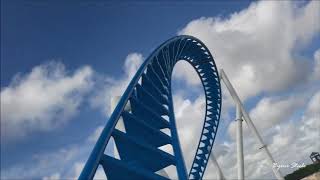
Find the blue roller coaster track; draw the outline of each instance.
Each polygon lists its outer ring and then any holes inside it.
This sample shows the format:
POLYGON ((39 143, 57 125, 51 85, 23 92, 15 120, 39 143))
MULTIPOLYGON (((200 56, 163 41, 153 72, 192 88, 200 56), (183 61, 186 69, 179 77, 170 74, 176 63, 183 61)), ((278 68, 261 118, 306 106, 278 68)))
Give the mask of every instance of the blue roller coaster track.
POLYGON ((93 179, 99 165, 102 165, 106 175, 109 180, 133 179, 166 179, 168 178, 155 173, 173 164, 176 168, 179 179, 202 179, 206 168, 216 135, 220 117, 221 107, 221 91, 219 74, 213 58, 207 47, 197 38, 190 36, 183 35, 171 38, 158 47, 143 63, 134 76, 118 103, 106 124, 80 175, 79 180, 93 179), (205 94, 206 108, 202 131, 193 162, 188 174, 186 168, 179 141, 174 112, 171 88, 171 79, 174 66, 180 60, 185 60, 193 66, 200 78, 205 94), (104 151, 111 137, 113 138, 119 154, 120 158, 116 158, 105 154, 104 151), (173 151, 173 155, 158 148, 167 144, 172 145, 173 151), (122 116, 125 132, 119 130, 115 127, 120 117, 122 116), (170 135, 165 134, 162 130, 168 128, 170 131, 170 135), (128 103, 132 109, 128 110, 125 108, 128 103))

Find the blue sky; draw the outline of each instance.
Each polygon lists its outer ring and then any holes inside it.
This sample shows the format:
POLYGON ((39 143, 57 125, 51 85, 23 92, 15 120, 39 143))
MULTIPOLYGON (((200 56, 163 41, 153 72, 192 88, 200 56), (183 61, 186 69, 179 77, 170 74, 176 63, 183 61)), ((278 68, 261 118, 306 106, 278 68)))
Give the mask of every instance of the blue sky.
POLYGON ((142 1, 140 2, 126 2, 120 3, 99 1, 91 3, 86 1, 65 3, 50 1, 39 2, 33 1, 26 2, 20 1, 4 1, 2 5, 2 32, 6 35, 2 37, 3 49, 3 59, 2 80, 1 85, 7 85, 10 81, 13 75, 19 72, 27 72, 34 66, 39 64, 46 60, 57 59, 61 59, 68 67, 73 69, 85 64, 89 64, 100 72, 118 75, 122 73, 116 70, 120 69, 127 54, 137 51, 147 55, 157 46, 165 40, 175 35, 177 31, 183 28, 190 21, 205 16, 225 16, 234 11, 239 10, 248 5, 248 2, 244 1, 240 3, 226 3, 220 2, 212 3, 208 2, 198 3, 190 2, 185 3, 173 2, 151 3, 142 1), (15 66, 18 61, 20 66, 15 66))
MULTIPOLYGON (((24 178, 74 178, 85 161, 94 143, 94 137, 106 122, 109 114, 110 98, 123 90, 139 65, 162 42, 177 34, 188 34, 200 38, 211 50, 219 67, 224 68, 237 89, 247 108, 270 144, 277 160, 290 163, 294 153, 303 154, 293 160, 308 163, 307 156, 310 150, 319 151, 319 144, 310 142, 319 137, 319 110, 320 50, 320 30, 319 26, 320 8, 319 2, 300 1, 291 3, 287 1, 253 2, 246 1, 228 2, 219 1, 187 2, 149 2, 145 1, 120 3, 96 1, 95 2, 15 1, 1 1, 1 173, 3 178, 14 178, 17 171, 24 178), (310 141, 303 148, 307 149, 302 153, 300 148, 293 149, 291 154, 281 157, 278 150, 289 144, 295 147, 306 139, 310 141), (296 139, 291 135, 301 131, 293 127, 303 127, 312 132, 296 139)), ((182 63, 177 65, 174 75, 174 86, 175 100, 176 110, 185 113, 177 118, 183 136, 188 137, 199 132, 192 130, 194 119, 201 118, 202 91, 197 78, 188 65, 182 63), (188 114, 189 109, 198 109, 194 114, 188 114), (188 125, 181 125, 184 119, 188 125)), ((226 154, 234 154, 234 128, 232 123, 234 111, 231 99, 224 90, 224 111, 215 149, 216 155, 232 178, 236 173, 235 167, 229 164, 233 159, 226 154)), ((248 157, 247 177, 253 178, 272 177, 271 170, 261 162, 261 169, 253 173, 254 161, 248 157)), ((187 155, 194 153, 192 145, 198 143, 193 139, 184 139, 182 143, 187 155)), ((258 161, 264 158, 256 150, 248 148, 247 152, 256 155, 258 161)), ((248 147, 255 143, 245 128, 248 147)), ((207 177, 216 177, 214 169, 207 177)), ((286 173, 293 169, 284 169, 286 173)))

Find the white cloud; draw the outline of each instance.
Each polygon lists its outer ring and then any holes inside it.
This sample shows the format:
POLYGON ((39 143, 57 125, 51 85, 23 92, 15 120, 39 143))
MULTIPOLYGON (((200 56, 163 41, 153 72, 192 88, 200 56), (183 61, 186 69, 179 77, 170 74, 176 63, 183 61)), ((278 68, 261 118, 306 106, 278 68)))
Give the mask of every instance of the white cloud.
MULTIPOLYGON (((264 137, 271 152, 276 162, 283 164, 290 164, 295 162, 309 164, 311 163, 309 156, 312 151, 316 151, 320 148, 320 144, 316 143, 320 137, 320 110, 319 106, 320 98, 320 90, 309 97, 309 101, 303 104, 306 108, 303 114, 296 120, 289 120, 293 113, 301 108, 294 107, 303 101, 298 99, 295 103, 292 97, 282 100, 276 100, 272 99, 266 100, 261 100, 250 114, 258 113, 259 112, 264 113, 260 108, 269 109, 270 117, 276 118, 279 122, 269 124, 257 119, 253 119, 256 126, 260 127, 260 132, 264 137), (267 133, 269 129, 273 129, 273 132, 267 133)), ((274 177, 269 164, 266 160, 266 156, 262 151, 258 149, 260 147, 256 140, 252 135, 252 134, 248 132, 244 134, 244 151, 245 169, 246 179, 269 179, 274 177)), ((236 156, 236 142, 232 138, 230 142, 225 142, 214 147, 214 152, 225 175, 228 179, 235 179, 237 175, 236 156)), ((215 178, 216 174, 215 169, 210 162, 205 177, 210 178, 215 178)), ((281 170, 284 175, 295 170, 297 168, 283 168, 281 170)), ((301 94, 296 94, 297 99, 305 96, 301 94)), ((268 120, 268 114, 266 114, 265 120, 268 120)), ((231 133, 231 136, 235 136, 235 133, 231 133)))
POLYGON ((313 79, 318 80, 320 80, 320 49, 318 49, 314 54, 314 68, 313 75, 313 79))
MULTIPOLYGON (((286 98, 272 97, 267 97, 260 99, 260 100, 254 108, 249 113, 252 120, 256 125, 258 131, 265 131, 285 121, 288 121, 293 115, 296 110, 304 105, 304 99, 301 97, 292 97, 294 96, 286 98)), ((231 138, 235 138, 236 134, 236 123, 234 122, 230 124, 228 131, 231 138)), ((244 130, 243 134, 248 134, 249 132, 248 127, 246 124, 243 126, 244 130)))
MULTIPOLYGON (((320 1, 313 1, 304 6, 298 6, 298 3, 287 1, 260 1, 251 4, 248 8, 233 14, 229 18, 223 19, 219 18, 203 17, 199 19, 191 21, 179 34, 186 34, 195 36, 202 40, 212 52, 218 67, 225 70, 234 86, 238 91, 241 98, 245 99, 263 92, 270 92, 281 91, 301 83, 307 79, 311 75, 307 73, 311 68, 311 61, 303 62, 295 55, 310 42, 315 35, 319 34, 320 30, 320 24, 318 20, 320 17, 320 1)), ((185 79, 193 84, 192 74, 185 74, 185 79)))
POLYGON ((78 162, 74 163, 74 164, 72 168, 73 174, 72 180, 73 179, 77 179, 81 173, 82 170, 85 164, 86 163, 81 162, 78 162))
POLYGON ((143 62, 143 58, 142 54, 136 53, 130 53, 126 58, 125 60, 123 69, 127 76, 127 78, 131 80, 134 75, 135 74, 142 63, 143 62))
MULTIPOLYGON (((307 164, 312 163, 308 156, 314 151, 318 151, 320 148, 320 144, 317 143, 320 136, 320 110, 319 106, 320 94, 320 90, 312 95, 307 105, 304 113, 299 121, 295 122, 294 121, 280 126, 276 129, 277 133, 273 136, 273 140, 270 146, 272 152, 274 152, 275 157, 281 162, 287 162, 291 163, 293 161, 300 162, 304 162, 307 164), (316 104, 313 102, 317 102, 316 104)), ((286 172, 294 171, 291 169, 285 169, 286 172)))
POLYGON ((176 122, 181 145, 187 166, 188 170, 190 168, 200 136, 204 120, 205 110, 205 100, 202 94, 193 101, 189 99, 185 98, 179 94, 175 94, 174 97, 174 106, 176 122))
MULTIPOLYGON (((132 53, 127 56, 124 66, 125 76, 115 79, 108 76, 102 76, 106 80, 104 84, 99 84, 94 81, 95 78, 99 79, 101 76, 94 72, 90 67, 86 66, 77 70, 72 74, 66 71, 63 64, 52 62, 48 64, 37 66, 28 74, 22 77, 18 77, 7 87, 1 91, 1 120, 2 128, 6 130, 1 132, 6 136, 10 135, 7 128, 11 128, 10 133, 14 130, 26 133, 32 130, 47 130, 48 127, 53 128, 66 121, 76 113, 79 106, 86 96, 92 98, 88 91, 93 89, 92 86, 104 86, 98 91, 94 91, 100 96, 95 96, 96 99, 90 99, 92 103, 98 103, 95 107, 103 108, 109 115, 110 111, 110 98, 122 94, 131 79, 142 62, 142 54, 132 53), (8 113, 13 111, 20 113, 12 115, 8 113), (18 107, 18 109, 13 108, 18 107)), ((51 179, 62 178, 75 179, 79 176, 84 164, 88 157, 104 126, 98 126, 93 133, 89 135, 84 144, 75 144, 69 147, 65 147, 58 150, 33 156, 31 162, 22 162, 16 163, 12 166, 5 169, 1 169, 1 178, 10 179, 15 178, 18 173, 20 178, 28 179, 36 177, 43 177, 43 179, 51 179)), ((105 179, 104 173, 100 167, 94 179, 105 179)), ((113 154, 113 147, 112 143, 107 146, 105 153, 109 154, 113 154)))
MULTIPOLYGON (((91 152, 96 141, 97 136, 99 136, 103 126, 98 126, 94 132, 88 136, 88 138, 83 141, 83 143, 68 145, 55 150, 38 154, 33 154, 30 160, 23 162, 17 162, 12 166, 4 168, 1 168, 1 179, 16 179, 18 174, 20 179, 31 179, 38 178, 42 177, 43 180, 70 179, 77 179, 79 176, 83 168, 85 163, 91 152)), ((96 174, 94 179, 105 179, 105 175, 102 168, 99 168, 96 174)), ((105 153, 112 153, 113 146, 108 143, 105 153)))
POLYGON ((143 59, 142 55, 137 53, 131 53, 126 58, 123 69, 125 73, 123 77, 119 78, 112 78, 109 76, 100 76, 92 70, 90 66, 85 66, 76 70, 73 74, 67 71, 62 63, 52 62, 34 67, 30 73, 24 75, 18 74, 8 87, 4 87, 1 91, 1 132, 3 140, 16 139, 34 131, 47 131, 61 125, 74 116, 77 112, 79 107, 90 90, 95 86, 97 90, 90 94, 90 104, 94 107, 101 108, 108 116, 111 112, 110 105, 110 97, 121 96, 126 87, 141 64, 143 59), (103 77, 103 83, 98 83, 93 80, 103 77))
MULTIPOLYGON (((266 141, 276 161, 281 163, 304 162, 309 165, 309 153, 319 148, 319 144, 315 143, 320 137, 319 110, 319 100, 316 94, 309 101, 305 112, 301 111, 307 100, 314 91, 313 83, 308 80, 318 80, 319 50, 314 53, 314 62, 300 54, 320 31, 320 1, 315 1, 304 3, 300 3, 285 1, 260 1, 252 4, 247 8, 224 19, 205 17, 192 21, 178 33, 197 37, 204 42, 213 54, 218 67, 225 70, 240 96, 244 100, 262 93, 269 93, 267 97, 258 98, 256 106, 250 110, 251 117, 266 141), (284 97, 273 95, 276 93, 290 91, 299 84, 304 89, 309 86, 308 90, 301 92, 291 92, 289 97, 287 93, 284 97)), ((237 179, 236 154, 236 145, 234 141, 235 129, 233 122, 228 127, 221 126, 234 117, 228 117, 232 101, 224 86, 222 86, 224 108, 218 134, 223 134, 226 128, 231 139, 225 139, 219 144, 215 143, 214 152, 227 179, 237 179)), ((244 142, 246 179, 266 179, 275 178, 264 154, 258 149, 259 145, 244 124, 244 142)), ((182 68, 175 77, 187 81, 189 85, 199 85, 200 81, 196 82, 198 75, 188 73, 182 68)), ((211 179, 217 177, 214 166, 210 161, 206 171, 205 178, 211 179)), ((194 102, 181 99, 180 109, 189 109, 185 106, 196 108, 194 102)), ((197 135, 193 129, 195 124, 191 120, 184 131, 197 135)), ((190 145, 191 138, 181 139, 182 147, 186 140, 190 145)), ((294 169, 283 169, 284 175, 294 169)), ((189 115, 181 115, 181 119, 188 118, 189 115)))
POLYGON ((312 96, 310 101, 307 107, 307 115, 312 116, 319 118, 320 118, 320 91, 316 93, 312 96))
MULTIPOLYGON (((319 144, 315 143, 320 136, 319 112, 320 92, 315 93, 313 89, 310 91, 298 92, 283 96, 271 96, 259 98, 256 105, 249 112, 252 119, 268 145, 271 152, 277 162, 284 164, 296 162, 309 164, 309 153, 319 148, 319 144), (297 113, 303 110, 304 107, 307 107, 304 114, 297 113)), ((177 92, 174 96, 175 111, 180 141, 188 170, 191 165, 200 133, 203 119, 204 100, 201 95, 193 101, 185 97, 186 93, 177 92)), ((218 139, 226 128, 229 132, 230 140, 223 138, 221 143, 217 140, 213 149, 214 153, 218 160, 227 179, 237 179, 236 152, 236 142, 234 141, 235 133, 234 120, 228 128, 228 112, 232 104, 229 93, 225 93, 224 97, 228 99, 227 106, 223 111, 227 115, 223 115, 221 121, 218 133, 218 139)), ((264 153, 259 148, 260 146, 254 138, 244 122, 244 143, 245 165, 245 173, 247 179, 266 179, 275 178, 264 153)), ((217 178, 215 168, 210 161, 205 174, 205 178, 210 179, 217 178)), ((287 168, 281 169, 284 175, 291 172, 296 169, 287 168)), ((168 172, 171 178, 173 173, 168 172)))
POLYGON ((56 173, 52 174, 53 175, 43 177, 43 180, 56 180, 61 179, 61 178, 59 173, 56 173))
POLYGON ((123 93, 134 75, 142 63, 143 59, 142 55, 138 53, 131 53, 126 57, 123 69, 125 75, 118 78, 114 78, 109 76, 105 76, 104 78, 105 82, 103 83, 101 88, 97 88, 99 89, 91 99, 90 101, 92 106, 93 107, 102 109, 103 113, 109 116, 112 111, 110 107, 111 98, 114 97, 118 96, 122 96, 123 93))
POLYGON ((251 110, 250 114, 251 118, 256 120, 257 122, 257 126, 261 128, 259 129, 269 128, 273 126, 274 124, 278 124, 282 121, 288 120, 292 115, 295 111, 295 110, 303 105, 303 100, 296 97, 290 97, 286 99, 264 98, 260 100, 255 108, 251 110))
POLYGON ((14 80, 6 87, 1 90, 1 134, 9 138, 22 136, 33 131, 46 131, 54 128, 64 123, 75 115, 82 100, 84 95, 90 90, 92 83, 91 79, 93 73, 91 68, 87 66, 78 69, 72 74, 66 71, 63 64, 55 62, 52 62, 34 67, 30 73, 23 75, 20 74, 15 76, 14 80))
POLYGON ((94 132, 86 139, 90 142, 91 142, 95 143, 98 139, 104 127, 105 126, 98 126, 94 132))
POLYGON ((66 178, 66 177, 70 178, 74 178, 74 171, 72 167, 75 162, 82 161, 88 156, 90 148, 79 148, 82 146, 69 146, 53 151, 39 154, 35 154, 31 156, 31 161, 15 163, 13 166, 1 169, 1 179, 17 179, 17 175, 21 179, 31 179, 35 178, 44 177, 44 179, 51 179, 55 177, 66 178))
POLYGON ((188 78, 189 79, 185 82, 189 85, 199 85, 201 84, 201 80, 200 80, 199 76, 194 68, 188 62, 184 61, 180 61, 175 65, 174 69, 173 74, 172 73, 173 78, 182 79, 188 78))

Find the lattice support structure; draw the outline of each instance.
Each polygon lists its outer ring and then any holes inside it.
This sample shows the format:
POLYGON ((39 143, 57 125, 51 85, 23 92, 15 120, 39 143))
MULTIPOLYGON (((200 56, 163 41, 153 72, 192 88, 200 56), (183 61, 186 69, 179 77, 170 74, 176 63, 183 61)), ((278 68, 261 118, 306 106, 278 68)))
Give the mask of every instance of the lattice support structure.
POLYGON ((144 62, 138 70, 125 91, 111 115, 98 140, 79 178, 82 180, 92 179, 99 165, 101 164, 109 180, 134 179, 167 179, 167 177, 161 176, 158 172, 170 166, 175 166, 179 179, 202 179, 206 168, 216 135, 219 123, 221 108, 221 91, 219 74, 213 58, 207 47, 198 39, 191 36, 183 36, 175 37, 165 42, 154 51, 144 62), (174 66, 179 60, 184 60, 191 64, 199 76, 205 93, 206 108, 202 131, 193 162, 188 174, 186 169, 180 146, 174 114, 173 103, 171 89, 171 77, 174 66), (109 156, 103 153, 111 137, 113 138, 119 154, 119 159, 109 156), (124 125, 125 131, 121 131, 115 127, 121 118, 124 125), (172 146, 173 154, 164 151, 159 148, 168 145, 172 146), (170 130, 169 134, 162 132, 166 129, 170 130), (129 102, 130 110, 125 108, 129 102))

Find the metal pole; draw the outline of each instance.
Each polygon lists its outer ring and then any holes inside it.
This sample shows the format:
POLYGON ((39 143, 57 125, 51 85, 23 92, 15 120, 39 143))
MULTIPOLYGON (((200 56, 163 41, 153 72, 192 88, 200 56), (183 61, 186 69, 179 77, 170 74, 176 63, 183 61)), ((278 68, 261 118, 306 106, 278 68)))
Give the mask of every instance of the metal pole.
POLYGON ((237 156, 238 174, 238 179, 240 180, 244 180, 244 163, 243 146, 243 142, 242 125, 242 116, 241 107, 237 102, 236 109, 236 114, 237 132, 237 156))
POLYGON ((257 139, 261 145, 260 149, 264 150, 265 154, 266 154, 271 165, 273 171, 275 175, 278 180, 284 180, 284 179, 281 174, 280 170, 276 169, 274 166, 275 162, 269 151, 267 147, 264 143, 261 137, 248 114, 243 106, 240 99, 237 94, 230 82, 223 69, 220 69, 220 79, 222 79, 226 86, 233 99, 236 103, 240 105, 241 111, 244 119, 248 125, 248 126, 252 131, 257 139))
POLYGON ((225 179, 222 172, 220 167, 213 154, 212 152, 210 158, 213 163, 216 167, 218 171, 217 174, 218 172, 218 180, 225 180, 225 179))

